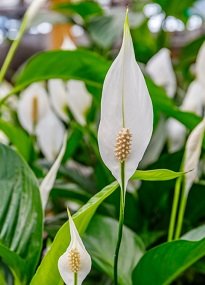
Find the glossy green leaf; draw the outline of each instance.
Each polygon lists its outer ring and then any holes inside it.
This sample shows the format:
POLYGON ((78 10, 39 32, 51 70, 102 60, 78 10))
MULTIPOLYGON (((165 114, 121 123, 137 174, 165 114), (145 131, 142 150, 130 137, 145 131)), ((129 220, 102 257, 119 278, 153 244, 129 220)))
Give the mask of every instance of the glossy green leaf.
POLYGON ((136 179, 148 181, 162 181, 171 180, 181 176, 185 173, 181 172, 176 172, 171 170, 165 169, 156 169, 154 170, 136 170, 136 171, 132 177, 132 179, 136 179))
MULTIPOLYGON (((35 275, 31 282, 31 285, 40 285, 38 284, 44 285, 48 284, 51 285, 62 284, 60 275, 58 271, 57 264, 59 258, 65 251, 70 241, 70 238, 68 222, 66 222, 61 228, 58 232, 50 249, 44 258, 35 275)), ((102 202, 118 188, 117 182, 114 182, 103 189, 89 200, 73 217, 74 221, 79 232, 82 235, 85 231, 90 221, 98 207, 102 202)))
POLYGON ((22 129, 15 126, 8 122, 4 121, 1 118, 0 120, 0 130, 2 130, 9 139, 10 141, 16 148, 26 161, 29 161, 31 153, 33 150, 32 145, 32 141, 31 139, 22 129))
POLYGON ((152 284, 157 285, 165 285, 170 284, 174 280, 184 271, 193 264, 204 256, 205 256, 205 239, 197 242, 195 242, 180 240, 162 244, 150 250, 145 254, 137 265, 133 273, 133 284, 144 285, 149 285, 151 280, 152 284))
MULTIPOLYGON (((113 279, 113 262, 116 244, 117 243, 118 223, 116 220, 107 217, 99 216, 95 216, 91 222, 89 226, 84 239, 86 247, 90 254, 94 263, 98 268, 109 276, 113 279)), ((119 267, 119 285, 132 285, 131 275, 134 268, 144 253, 144 246, 142 241, 135 233, 125 226, 124 225, 122 244, 121 243, 118 269, 119 267)))
POLYGON ((0 216, 0 255, 5 263, 14 271, 19 280, 21 280, 22 284, 27 283, 31 278, 34 272, 39 259, 42 243, 42 212, 41 203, 37 181, 30 169, 20 156, 16 154, 13 150, 6 146, 0 144, 0 195, 1 199, 0 216))

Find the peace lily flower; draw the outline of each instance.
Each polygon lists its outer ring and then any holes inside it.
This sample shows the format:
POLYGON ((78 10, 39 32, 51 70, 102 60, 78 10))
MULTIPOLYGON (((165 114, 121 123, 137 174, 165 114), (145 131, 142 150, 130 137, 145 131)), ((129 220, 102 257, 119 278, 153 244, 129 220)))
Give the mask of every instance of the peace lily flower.
POLYGON ((189 191, 192 185, 197 178, 198 169, 199 161, 201 150, 204 134, 205 128, 205 119, 203 119, 193 130, 188 138, 185 149, 185 153, 184 157, 183 168, 184 172, 187 172, 185 176, 185 195, 188 196, 189 191))
POLYGON ((163 48, 149 60, 146 66, 146 70, 149 75, 155 83, 157 85, 164 87, 169 97, 173 98, 175 94, 176 90, 176 78, 172 65, 172 63, 169 50, 165 48, 163 48))
POLYGON ((40 185, 40 191, 42 203, 43 210, 46 206, 48 200, 49 194, 55 182, 56 176, 62 160, 66 149, 67 143, 67 134, 65 134, 64 137, 63 144, 57 158, 46 176, 43 180, 40 185))
POLYGON ((106 76, 103 87, 101 106, 101 116, 98 134, 98 140, 101 157, 106 165, 111 171, 113 175, 122 187, 126 189, 127 183, 129 179, 133 174, 142 158, 150 140, 152 134, 153 124, 153 112, 151 100, 149 95, 143 75, 135 59, 134 50, 127 17, 126 18, 124 28, 124 35, 121 49, 117 57, 111 66, 106 76))
POLYGON ((91 270, 91 260, 90 256, 86 250, 80 237, 69 211, 68 211, 70 231, 71 240, 69 245, 65 253, 59 258, 58 263, 58 268, 61 276, 66 285, 81 285, 83 281, 91 270))
POLYGON ((36 83, 32 84, 21 93, 20 96, 17 113, 18 113, 18 117, 21 124, 30 134, 35 134, 37 125, 44 117, 48 112, 50 109, 50 107, 47 93, 45 89, 41 83, 36 83))
POLYGON ((62 145, 65 132, 65 127, 55 114, 50 110, 46 115, 38 124, 36 127, 36 131, 37 141, 40 148, 42 152, 47 159, 47 160, 51 162, 55 160, 57 155, 59 152, 62 145))

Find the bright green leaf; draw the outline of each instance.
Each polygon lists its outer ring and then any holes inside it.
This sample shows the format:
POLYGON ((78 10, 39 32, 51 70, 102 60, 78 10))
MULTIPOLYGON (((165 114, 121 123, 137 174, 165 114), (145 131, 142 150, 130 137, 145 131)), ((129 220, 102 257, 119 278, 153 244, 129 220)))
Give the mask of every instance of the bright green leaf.
POLYGON ((171 170, 165 169, 158 169, 154 170, 146 170, 144 171, 140 170, 136 170, 136 171, 132 177, 132 179, 136 179, 150 181, 160 181, 171 180, 181 176, 185 173, 181 172, 176 172, 171 170))

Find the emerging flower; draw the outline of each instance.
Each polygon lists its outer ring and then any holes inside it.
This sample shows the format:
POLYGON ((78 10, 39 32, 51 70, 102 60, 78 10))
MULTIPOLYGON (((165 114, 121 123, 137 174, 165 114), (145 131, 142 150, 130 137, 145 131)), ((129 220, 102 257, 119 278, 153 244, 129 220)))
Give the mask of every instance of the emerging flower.
POLYGON ((65 132, 65 129, 63 124, 62 123, 54 113, 50 110, 47 114, 38 124, 36 128, 37 141, 40 148, 42 152, 47 159, 47 160, 51 162, 55 160, 57 155, 59 152, 62 145, 65 132))
POLYGON ((185 178, 185 195, 189 196, 188 195, 189 191, 192 185, 197 178, 199 160, 201 151, 205 128, 205 119, 203 119, 194 129, 191 133, 187 141, 185 149, 185 153, 184 157, 183 168, 184 172, 187 172, 185 178))
POLYGON ((124 28, 124 33, 122 46, 117 57, 111 66, 106 76, 103 87, 101 107, 101 116, 98 134, 98 140, 101 157, 106 165, 110 170, 121 186, 126 188, 128 180, 132 176, 144 154, 150 140, 152 134, 153 124, 153 112, 151 100, 149 95, 143 75, 135 59, 134 50, 127 17, 126 18, 124 28), (124 183, 122 183, 122 165, 124 169, 124 183))
POLYGON ((58 268, 61 276, 66 285, 81 285, 83 281, 91 270, 91 260, 90 256, 86 250, 80 237, 69 211, 68 210, 69 220, 70 232, 71 240, 69 245, 66 251, 59 259, 58 264, 58 268))
POLYGON ((196 61, 195 70, 197 80, 199 80, 203 86, 204 84, 205 86, 204 78, 205 62, 205 42, 204 42, 201 47, 198 53, 196 61))
POLYGON ((45 209, 49 195, 50 192, 55 182, 56 176, 62 160, 66 149, 67 143, 67 134, 65 134, 62 147, 55 162, 54 163, 46 176, 43 180, 40 186, 40 192, 41 196, 42 204, 43 209, 45 209))
POLYGON ((37 124, 38 124, 43 117, 47 114, 50 109, 50 107, 47 93, 45 89, 41 83, 34 83, 27 88, 20 94, 20 98, 17 111, 18 113, 18 117, 21 124, 30 134, 35 134, 37 124))
POLYGON ((165 48, 163 48, 149 60, 146 67, 146 70, 149 75, 155 83, 156 84, 165 88, 169 97, 174 97, 176 90, 176 78, 172 65, 172 63, 169 50, 165 48))

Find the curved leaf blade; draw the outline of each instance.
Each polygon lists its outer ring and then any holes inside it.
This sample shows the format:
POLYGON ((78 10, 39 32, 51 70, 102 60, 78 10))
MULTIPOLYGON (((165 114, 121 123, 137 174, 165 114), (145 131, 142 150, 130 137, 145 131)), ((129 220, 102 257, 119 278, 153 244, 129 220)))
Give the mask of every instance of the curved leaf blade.
POLYGON ((132 177, 133 180, 136 179, 148 181, 162 181, 171 180, 179 177, 185 174, 183 173, 185 172, 176 172, 171 170, 165 169, 156 169, 154 170, 144 170, 146 171, 140 170, 136 170, 136 171, 132 177))

